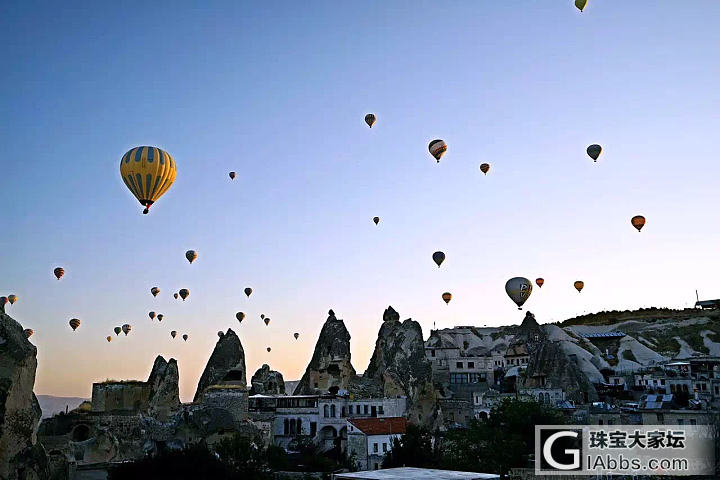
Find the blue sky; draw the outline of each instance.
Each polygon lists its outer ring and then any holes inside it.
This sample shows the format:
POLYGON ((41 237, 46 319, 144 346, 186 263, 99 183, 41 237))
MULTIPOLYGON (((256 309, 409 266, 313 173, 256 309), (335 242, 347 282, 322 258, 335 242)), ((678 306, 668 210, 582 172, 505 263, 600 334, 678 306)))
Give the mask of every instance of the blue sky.
POLYGON ((266 362, 292 379, 301 376, 329 307, 345 320, 353 339, 353 363, 360 372, 367 366, 384 308, 390 305, 428 329, 462 324, 495 325, 518 323, 522 317, 504 293, 504 280, 517 275, 547 280, 525 305, 543 323, 591 311, 656 306, 687 307, 697 288, 702 297, 718 297, 717 136, 720 126, 718 2, 592 1, 582 15, 569 1, 529 1, 257 2, 13 2, 0 6, 3 91, 0 102, 3 179, 0 202, 6 214, 0 242, 0 292, 21 297, 8 311, 35 334, 39 362, 36 393, 89 395, 92 380, 146 377, 156 354, 179 358, 182 399, 190 399, 220 329, 234 328, 242 337, 250 373, 266 362), (137 145, 154 145, 169 151, 178 163, 178 180, 146 217, 119 177, 119 157, 137 145), (433 138, 445 138, 450 148, 439 165, 430 157, 426 146, 433 138), (134 324, 132 335, 108 343, 103 338, 121 323, 134 324), (596 165, 584 153, 588 144, 601 143, 605 150, 596 165), (435 250, 444 250, 448 258, 439 271, 430 258, 435 250), (192 293, 185 303, 173 301, 171 293, 186 286, 192 293), (648 218, 641 234, 628 223, 638 213, 648 218), (147 318, 149 309, 166 314, 162 325, 147 318), (172 329, 191 335, 187 343, 169 338, 172 329), (183 252, 197 249, 199 260, 189 266, 183 252), (379 117, 372 130, 362 120, 368 111, 379 117), (51 274, 58 264, 68 271, 60 283, 51 274), (74 334, 66 324, 74 316, 84 323, 74 334), (445 290, 455 295, 448 307, 439 297, 445 290), (249 317, 238 327, 234 312, 245 311, 249 317), (486 177, 477 169, 483 161, 493 166, 486 177), (580 295, 571 286, 578 278, 586 282, 580 295), (148 292, 155 284, 163 290, 156 300, 148 292), (246 285, 256 290, 248 301, 241 291, 246 285), (263 326, 259 314, 271 316, 271 327, 263 326), (231 169, 239 173, 234 183, 226 175, 231 169))

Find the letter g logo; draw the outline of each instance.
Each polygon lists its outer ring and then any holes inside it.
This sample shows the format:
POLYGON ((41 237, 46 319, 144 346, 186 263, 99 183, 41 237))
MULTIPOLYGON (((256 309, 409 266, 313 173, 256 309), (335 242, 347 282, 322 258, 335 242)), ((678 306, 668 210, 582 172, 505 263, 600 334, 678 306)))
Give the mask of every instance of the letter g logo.
POLYGON ((572 463, 561 463, 555 460, 552 454, 552 447, 556 440, 563 437, 577 438, 580 434, 576 431, 558 431, 547 438, 543 445, 542 452, 544 458, 548 465, 557 470, 576 470, 580 469, 580 450, 576 449, 565 449, 564 453, 572 457, 572 463))

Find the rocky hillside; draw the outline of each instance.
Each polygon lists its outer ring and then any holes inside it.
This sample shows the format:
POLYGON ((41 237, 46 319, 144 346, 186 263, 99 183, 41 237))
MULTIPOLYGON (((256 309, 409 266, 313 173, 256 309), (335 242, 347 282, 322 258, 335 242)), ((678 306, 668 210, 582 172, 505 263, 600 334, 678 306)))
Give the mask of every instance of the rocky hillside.
POLYGON ((41 409, 33 391, 37 365, 37 350, 23 332, 23 327, 4 312, 4 306, 0 305, 0 478, 12 480, 22 478, 47 478, 49 474, 47 456, 42 446, 37 443, 36 432, 41 416, 41 409))
POLYGON ((199 380, 198 385, 193 401, 197 401, 201 398, 202 394, 208 387, 223 382, 246 385, 246 367, 244 350, 239 338, 232 329, 228 329, 226 333, 220 336, 201 376, 199 380))

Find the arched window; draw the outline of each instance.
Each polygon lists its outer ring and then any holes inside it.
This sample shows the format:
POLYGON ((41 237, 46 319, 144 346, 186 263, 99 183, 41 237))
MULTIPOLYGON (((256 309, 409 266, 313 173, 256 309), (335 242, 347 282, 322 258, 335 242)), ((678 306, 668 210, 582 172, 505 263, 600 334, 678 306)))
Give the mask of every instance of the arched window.
POLYGON ((336 407, 333 403, 330 408, 331 412, 331 417, 336 417, 336 407))
POLYGON ((330 409, 329 405, 325 404, 323 409, 324 417, 329 417, 330 415, 330 409))

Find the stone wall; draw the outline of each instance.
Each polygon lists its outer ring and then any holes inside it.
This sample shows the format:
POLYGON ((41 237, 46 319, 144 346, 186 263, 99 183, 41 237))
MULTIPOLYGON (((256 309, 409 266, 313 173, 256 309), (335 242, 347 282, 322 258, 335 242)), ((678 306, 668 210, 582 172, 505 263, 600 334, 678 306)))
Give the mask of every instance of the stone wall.
POLYGON ((135 412, 146 411, 149 405, 149 400, 151 393, 151 387, 147 382, 134 381, 132 382, 116 382, 94 383, 92 390, 92 412, 101 412, 128 411, 135 412))

